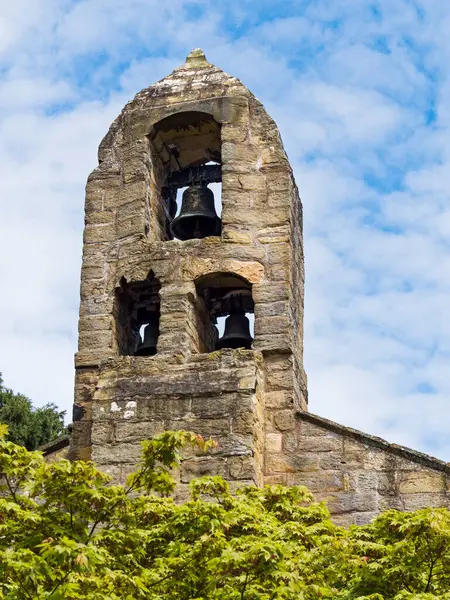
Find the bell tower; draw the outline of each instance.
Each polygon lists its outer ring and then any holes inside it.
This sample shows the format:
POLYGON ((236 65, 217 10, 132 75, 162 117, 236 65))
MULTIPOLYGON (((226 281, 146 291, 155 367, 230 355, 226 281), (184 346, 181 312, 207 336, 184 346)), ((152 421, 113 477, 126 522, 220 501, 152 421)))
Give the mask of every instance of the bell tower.
POLYGON ((277 127, 259 102, 240 81, 207 62, 202 50, 194 50, 174 73, 141 92, 127 104, 99 146, 98 167, 90 174, 86 188, 85 217, 79 328, 71 457, 93 460, 120 481, 134 469, 139 456, 139 442, 165 429, 187 429, 216 439, 219 445, 210 454, 186 456, 180 471, 180 490, 194 475, 219 474, 231 481, 261 484, 271 476, 266 463, 272 454, 280 455, 293 441, 294 411, 306 411, 306 384, 302 355, 303 327, 303 281, 302 206, 277 127))

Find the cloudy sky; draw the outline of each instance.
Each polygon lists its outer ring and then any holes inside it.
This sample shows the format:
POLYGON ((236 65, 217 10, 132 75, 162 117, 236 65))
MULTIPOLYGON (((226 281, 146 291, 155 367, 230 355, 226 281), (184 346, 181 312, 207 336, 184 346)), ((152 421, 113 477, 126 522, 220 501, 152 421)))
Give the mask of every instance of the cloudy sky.
POLYGON ((96 146, 127 100, 181 63, 192 48, 201 46, 210 61, 241 79, 258 97, 278 122, 304 204, 307 281, 305 360, 308 373, 311 411, 360 429, 450 460, 450 43, 450 3, 433 0, 235 0, 220 3, 213 0, 16 0, 0 4, 0 368, 6 385, 31 397, 38 406, 50 401, 71 412, 85 179, 96 163, 96 146))

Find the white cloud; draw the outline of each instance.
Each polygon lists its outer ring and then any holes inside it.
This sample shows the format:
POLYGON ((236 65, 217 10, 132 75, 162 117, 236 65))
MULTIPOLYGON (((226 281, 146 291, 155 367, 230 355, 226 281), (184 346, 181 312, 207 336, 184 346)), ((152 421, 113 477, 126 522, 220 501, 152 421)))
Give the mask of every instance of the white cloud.
POLYGON ((449 199, 450 141, 448 36, 450 32, 450 7, 433 1, 379 0, 376 10, 358 0, 283 4, 284 15, 267 19, 264 11, 273 11, 273 2, 230 2, 223 6, 179 0, 165 4, 152 0, 18 0, 0 6, 0 201, 2 208, 0 223, 0 365, 6 384, 29 395, 38 403, 54 401, 70 412, 76 335, 84 182, 96 162, 96 147, 125 102, 142 88, 171 71, 193 47, 204 46, 208 59, 238 77, 256 93, 279 124, 304 204, 307 279, 305 355, 310 387, 310 410, 341 422, 449 458, 447 418, 450 383, 448 372, 450 329, 447 306, 450 292, 449 199))

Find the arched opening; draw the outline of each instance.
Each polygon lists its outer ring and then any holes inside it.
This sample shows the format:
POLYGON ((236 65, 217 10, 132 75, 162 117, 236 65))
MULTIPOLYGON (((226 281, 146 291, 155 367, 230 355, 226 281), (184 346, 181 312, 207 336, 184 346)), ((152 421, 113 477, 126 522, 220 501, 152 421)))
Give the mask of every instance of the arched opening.
POLYGON ((224 272, 219 272, 200 277, 195 281, 198 299, 199 297, 201 305, 198 314, 197 325, 204 353, 227 348, 239 348, 250 349, 253 339, 251 328, 253 319, 254 305, 250 282, 235 274, 224 272))
POLYGON ((149 135, 153 165, 157 181, 157 200, 155 210, 164 239, 199 239, 210 236, 217 236, 221 234, 221 188, 217 185, 222 181, 221 164, 221 125, 208 113, 191 111, 177 113, 166 118, 155 124, 149 135))
POLYGON ((159 281, 154 275, 152 270, 144 281, 128 282, 123 277, 116 291, 115 319, 116 327, 116 336, 119 354, 131 356, 154 356, 157 352, 157 344, 159 333, 160 305, 159 291, 161 286, 159 281))

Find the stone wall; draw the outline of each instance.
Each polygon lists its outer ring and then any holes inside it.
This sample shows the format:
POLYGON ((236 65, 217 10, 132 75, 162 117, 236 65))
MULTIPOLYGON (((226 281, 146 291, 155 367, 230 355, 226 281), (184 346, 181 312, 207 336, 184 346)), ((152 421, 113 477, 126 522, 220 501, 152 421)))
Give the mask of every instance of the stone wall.
POLYGON ((89 176, 86 193, 78 352, 76 356, 75 407, 70 457, 94 460, 121 480, 137 462, 139 441, 167 427, 188 428, 219 439, 219 449, 210 458, 196 458, 183 464, 181 484, 195 472, 221 473, 231 480, 262 483, 264 422, 272 405, 278 410, 306 409, 306 380, 302 364, 303 266, 301 203, 277 127, 254 96, 237 80, 207 62, 202 52, 194 51, 180 68, 161 81, 139 93, 114 122, 99 148, 99 165, 89 176), (172 175, 210 160, 217 161, 222 183, 222 235, 184 241, 170 239, 168 224, 173 214, 173 196, 167 195, 167 183, 172 175), (237 277, 251 295, 255 321, 255 334, 251 350, 211 352, 213 333, 197 283, 204 277, 237 277), (135 323, 127 320, 127 311, 133 310, 133 299, 146 282, 158 299, 159 333, 155 357, 129 356, 135 323), (176 160, 170 155, 169 146, 175 142, 178 152, 176 160))
POLYGON ((109 361, 101 367, 93 399, 92 431, 91 435, 92 458, 100 468, 113 475, 116 481, 123 482, 128 474, 135 470, 141 451, 139 442, 167 429, 193 431, 207 438, 213 437, 219 446, 207 454, 185 455, 179 475, 178 495, 182 495, 186 485, 193 477, 205 474, 220 475, 231 481, 262 485, 262 414, 260 387, 262 357, 255 352, 228 351, 192 356, 190 361, 154 359, 150 368, 140 359, 128 357, 109 361))
POLYGON ((186 455, 179 472, 178 498, 184 497, 189 479, 202 474, 220 474, 235 485, 272 483, 305 484, 321 499, 326 499, 335 519, 341 523, 366 522, 384 508, 412 509, 421 506, 448 505, 448 465, 307 413, 306 377, 303 367, 303 314, 304 272, 301 201, 276 125, 258 100, 237 80, 206 61, 202 51, 194 51, 175 72, 143 91, 127 104, 99 146, 99 165, 89 176, 86 191, 78 354, 76 360, 74 420, 69 452, 72 459, 91 459, 121 482, 137 465, 140 441, 166 429, 187 429, 217 439, 219 446, 207 455, 186 455), (221 235, 183 241, 172 239, 169 225, 175 214, 173 178, 212 161, 222 183, 221 235), (252 349, 212 351, 215 329, 200 282, 215 278, 239 281, 251 299, 256 323, 252 349), (159 331, 155 356, 133 356, 137 331, 144 324, 136 317, 146 302, 158 319, 159 331))
POLYGON ((306 412, 298 411, 294 419, 286 412, 286 419, 278 422, 278 433, 269 433, 270 451, 266 442, 265 483, 281 483, 287 485, 305 485, 312 491, 316 499, 326 501, 335 522, 343 525, 367 523, 379 513, 387 509, 412 510, 428 506, 435 507, 445 506, 450 508, 450 465, 429 456, 343 426, 306 412))

